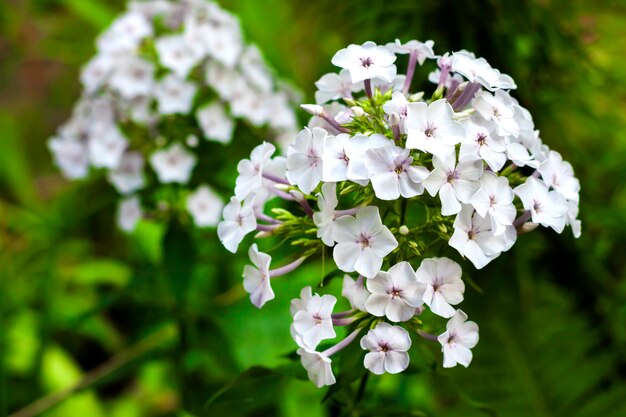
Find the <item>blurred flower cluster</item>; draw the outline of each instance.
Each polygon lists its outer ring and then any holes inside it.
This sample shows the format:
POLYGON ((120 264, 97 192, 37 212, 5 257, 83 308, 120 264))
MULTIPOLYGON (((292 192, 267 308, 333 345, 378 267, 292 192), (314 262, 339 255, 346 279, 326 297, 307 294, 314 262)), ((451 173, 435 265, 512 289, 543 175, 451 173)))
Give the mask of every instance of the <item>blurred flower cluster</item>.
POLYGON ((184 205, 198 227, 216 226, 224 204, 212 187, 205 183, 209 178, 194 178, 197 188, 192 194, 184 187, 192 178, 205 140, 216 143, 203 152, 217 152, 232 140, 238 122, 242 121, 279 141, 281 137, 292 137, 297 125, 292 103, 296 94, 289 87, 277 81, 256 47, 245 43, 238 20, 213 2, 202 0, 154 0, 130 2, 127 12, 117 18, 97 40, 97 55, 84 66, 81 75, 83 91, 71 117, 47 143, 65 177, 72 179, 86 178, 93 170, 103 170, 108 180, 122 196, 119 207, 118 224, 123 230, 132 231, 144 212, 158 213, 184 205))
POLYGON ((432 41, 405 43, 351 45, 335 54, 331 62, 342 70, 322 76, 317 83, 316 104, 301 106, 313 115, 308 127, 296 135, 285 156, 277 156, 275 146, 266 142, 253 150, 249 159, 240 160, 234 195, 224 209, 217 233, 226 248, 234 253, 247 234, 257 231, 256 238, 274 236, 293 245, 296 259, 271 269, 272 257, 253 244, 248 248, 251 264, 243 270, 244 286, 253 304, 260 308, 275 297, 272 287, 276 278, 297 269, 305 259, 332 250, 332 258, 343 279, 342 295, 349 301, 350 310, 333 312, 337 299, 333 294, 315 294, 309 285, 291 303, 291 333, 308 376, 319 387, 335 383, 330 357, 360 337, 364 367, 375 374, 403 372, 409 365, 409 349, 417 336, 440 343, 445 367, 470 364, 479 329, 458 306, 463 300, 465 287, 461 265, 450 258, 467 258, 478 270, 512 247, 519 235, 541 225, 561 233, 568 224, 577 238, 582 225, 577 218, 580 186, 571 166, 541 141, 530 114, 508 92, 516 88, 514 80, 491 66, 486 60, 466 51, 435 55, 432 41), (430 92, 411 92, 415 70, 426 63, 432 64, 430 92), (336 326, 347 326, 346 337, 335 345, 320 349, 325 340, 336 338, 336 326), (397 55, 408 55, 407 74, 397 74, 397 55), (284 204, 266 204, 274 198, 285 200, 284 204), (445 326, 436 317, 447 319, 445 326))

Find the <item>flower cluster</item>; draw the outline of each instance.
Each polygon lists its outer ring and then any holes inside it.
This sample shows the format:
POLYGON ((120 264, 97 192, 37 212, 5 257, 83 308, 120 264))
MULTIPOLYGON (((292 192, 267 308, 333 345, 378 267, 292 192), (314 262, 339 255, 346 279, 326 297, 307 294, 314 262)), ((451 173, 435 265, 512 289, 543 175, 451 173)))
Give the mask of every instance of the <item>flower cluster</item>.
MULTIPOLYGON (((185 205, 198 227, 216 226, 224 204, 216 193, 198 174, 191 180, 207 140, 222 145, 212 145, 205 155, 231 142, 239 119, 256 129, 270 129, 269 135, 276 138, 293 136, 297 125, 292 103, 296 98, 288 86, 277 83, 257 48, 244 42, 238 19, 212 2, 205 0, 156 0, 131 2, 127 11, 116 19, 97 41, 97 54, 84 67, 80 77, 83 87, 83 93, 71 117, 47 143, 56 163, 66 178, 79 179, 87 177, 91 170, 105 170, 107 179, 121 195, 118 224, 124 230, 131 231, 149 204, 162 208, 185 205), (191 181, 199 185, 193 193, 155 192, 160 185, 171 188, 191 181)), ((269 134, 264 130, 258 134, 269 134)))
POLYGON ((403 372, 409 365, 409 350, 416 335, 440 343, 445 367, 470 364, 479 328, 458 306, 463 300, 465 288, 461 266, 449 257, 466 258, 479 270, 513 246, 519 234, 540 225, 562 232, 568 224, 577 238, 582 227, 577 219, 580 186, 569 163, 543 143, 530 115, 508 92, 516 87, 514 80, 467 51, 435 55, 432 42, 411 41, 404 43, 350 45, 336 53, 331 62, 342 70, 322 76, 317 83, 316 104, 301 106, 313 115, 308 127, 296 135, 285 156, 274 156, 275 148, 268 142, 254 149, 250 158, 239 163, 234 196, 224 210, 224 219, 218 226, 218 235, 228 250, 235 252, 247 233, 258 231, 257 238, 272 236, 291 242, 300 256, 294 261, 271 271, 271 255, 259 251, 255 243, 249 251, 254 266, 244 268, 244 286, 253 304, 259 308, 274 298, 273 279, 296 269, 305 259, 329 250, 343 281, 342 294, 351 306, 347 311, 332 312, 338 300, 333 294, 317 295, 307 286, 291 304, 292 334, 309 377, 318 387, 335 383, 330 357, 360 336, 364 367, 375 374, 403 372), (432 93, 410 91, 416 69, 428 62, 437 66, 429 75, 432 93), (324 340, 336 338, 336 326, 348 326, 349 336, 325 350, 318 348, 324 340), (274 197, 291 202, 296 209, 270 208, 265 204, 274 197), (407 73, 398 75, 395 61, 402 54, 408 55, 407 73), (438 316, 448 320, 445 329, 433 319, 438 316))

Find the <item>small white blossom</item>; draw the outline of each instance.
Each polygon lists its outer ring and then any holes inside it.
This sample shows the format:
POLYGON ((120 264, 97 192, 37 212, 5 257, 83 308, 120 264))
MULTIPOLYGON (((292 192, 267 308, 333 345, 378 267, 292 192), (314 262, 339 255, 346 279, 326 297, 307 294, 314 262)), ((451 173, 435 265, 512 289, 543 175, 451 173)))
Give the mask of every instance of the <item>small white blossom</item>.
POLYGON ((302 365, 307 371, 309 379, 319 388, 325 386, 334 384, 336 380, 333 374, 331 364, 331 359, 323 353, 318 352, 314 350, 300 347, 297 351, 297 353, 301 358, 302 365))
POLYGON ((429 258, 423 260, 416 272, 416 276, 418 281, 426 286, 423 296, 424 303, 429 306, 432 312, 442 317, 447 318, 451 317, 455 314, 455 310, 452 306, 460 303, 463 299, 463 294, 465 289, 465 285, 461 278, 462 272, 461 267, 455 262, 447 258, 429 258))
POLYGON ((335 221, 335 239, 337 243, 334 248, 333 257, 339 269, 345 272, 351 272, 355 271, 368 278, 372 278, 379 272, 382 265, 383 258, 398 246, 398 242, 388 228, 382 224, 377 206, 369 206, 359 209, 355 216, 342 216, 335 221))
POLYGON ((422 66, 426 59, 434 59, 435 55, 433 49, 434 43, 431 39, 423 43, 416 40, 411 40, 403 44, 398 38, 393 43, 389 43, 385 46, 392 52, 398 54, 407 54, 412 53, 416 55, 417 62, 422 66))
POLYGON ((133 196, 120 200, 118 207, 117 218, 117 223, 120 229, 126 232, 132 232, 135 228, 137 224, 143 217, 143 213, 140 201, 137 196, 133 196))
POLYGON ((508 226, 503 234, 499 235, 495 235, 491 228, 491 222, 489 218, 482 217, 476 213, 471 205, 463 205, 462 209, 457 216, 453 224, 454 232, 449 241, 449 245, 458 250, 460 254, 468 258, 474 265, 477 269, 481 269, 498 256, 504 251, 508 250, 515 242, 517 235, 513 226, 508 226))
POLYGON ((515 194, 519 196, 525 209, 530 211, 532 222, 540 224, 546 227, 550 227, 558 233, 562 232, 567 221, 567 213, 569 209, 566 200, 556 191, 549 191, 548 186, 543 182, 533 177, 529 177, 524 184, 520 185, 514 189, 515 194))
POLYGON ((338 202, 335 183, 324 183, 322 187, 321 192, 317 194, 319 211, 314 212, 313 217, 313 221, 318 228, 317 237, 323 241, 325 245, 333 247, 335 243, 334 239, 335 229, 335 212, 338 202))
POLYGON ((287 162, 287 175, 290 181, 295 184, 306 194, 310 194, 322 179, 323 169, 323 160, 324 146, 327 134, 326 130, 319 128, 313 128, 313 130, 306 128, 297 135, 294 143, 290 147, 288 151, 287 162))
POLYGON ((54 137, 48 141, 48 147, 53 154, 55 163, 61 170, 65 177, 71 179, 79 179, 87 176, 89 168, 89 161, 87 148, 84 142, 72 139, 68 139, 63 137, 54 137))
POLYGON ((499 235, 503 234, 508 226, 512 225, 516 215, 516 209, 513 204, 514 194, 510 186, 506 177, 501 177, 491 172, 485 172, 481 178, 480 183, 480 188, 471 199, 471 203, 478 214, 482 217, 489 217, 494 235, 499 235))
POLYGON ((510 135, 516 137, 519 135, 520 128, 514 116, 515 114, 513 106, 509 104, 510 102, 510 97, 508 93, 502 90, 497 90, 494 95, 484 91, 479 91, 473 103, 473 108, 485 119, 492 122, 496 129, 497 135, 504 136, 510 135))
POLYGON ((189 212, 191 214, 195 224, 199 227, 212 227, 217 225, 220 220, 224 204, 218 194, 206 185, 202 185, 194 192, 187 197, 186 205, 189 212))
POLYGON ((259 251, 257 245, 253 244, 249 250, 249 256, 254 266, 246 265, 243 270, 244 288, 250 295, 251 302, 258 308, 262 308, 267 301, 274 299, 275 295, 271 287, 269 269, 271 261, 271 256, 259 251))
POLYGON ((462 160, 456 165, 454 153, 444 160, 434 156, 433 161, 434 169, 425 180, 423 184, 431 196, 439 195, 442 205, 441 213, 445 216, 458 213, 461 209, 461 203, 469 204, 471 198, 479 188, 479 183, 477 180, 481 177, 483 170, 482 160, 462 160))
POLYGON ((362 349, 371 351, 364 356, 364 367, 376 375, 381 375, 385 373, 395 374, 403 371, 408 367, 409 361, 409 356, 407 352, 411 345, 411 340, 407 331, 403 328, 399 326, 394 326, 383 322, 378 324, 375 328, 369 331, 361 340, 360 344, 362 349))
POLYGON ((517 87, 513 79, 508 75, 500 73, 500 71, 491 67, 491 65, 483 58, 476 58, 474 54, 466 51, 454 52, 451 67, 452 71, 460 73, 464 76, 471 82, 479 83, 489 90, 494 91, 500 89, 515 89, 517 87))
POLYGON ((189 152, 179 143, 175 143, 166 149, 157 151, 152 154, 150 158, 150 163, 158 177, 160 183, 175 183, 186 184, 189 180, 197 159, 195 155, 189 152))
POLYGON ((400 119, 399 129, 401 133, 406 133, 405 123, 408 113, 408 101, 405 95, 401 92, 393 92, 391 100, 390 100, 383 104, 383 110, 389 117, 393 114, 397 114, 400 119))
POLYGON ((206 139, 217 142, 226 144, 231 142, 234 128, 234 122, 228 115, 222 104, 217 101, 201 108, 196 113, 196 117, 206 139))
POLYGON ((183 35, 175 34, 177 35, 169 35, 158 38, 155 42, 155 47, 158 53, 161 64, 165 67, 169 69, 181 79, 185 79, 193 67, 197 65, 201 57, 189 44, 183 35))
POLYGON ((274 145, 264 141, 262 144, 255 147, 251 152, 250 159, 244 159, 239 162, 237 168, 239 175, 236 180, 235 192, 235 196, 242 200, 252 193, 259 190, 263 184, 263 173, 266 166, 271 160, 271 157, 274 153, 276 149, 274 145))
POLYGON ((141 153, 133 151, 125 153, 122 157, 119 165, 116 169, 110 170, 107 174, 107 178, 112 185, 122 194, 129 194, 141 189, 144 187, 145 182, 143 174, 144 163, 144 159, 141 153))
POLYGON ((579 199, 580 184, 578 179, 574 176, 574 172, 570 163, 563 161, 562 157, 558 152, 550 151, 546 160, 545 159, 537 169, 546 185, 553 188, 567 200, 578 201, 579 199))
POLYGON ((317 81, 315 83, 317 90, 315 94, 316 104, 323 104, 329 101, 346 97, 351 98, 353 92, 363 91, 363 82, 354 83, 352 82, 349 70, 343 68, 338 74, 334 73, 329 73, 324 75, 317 81))
POLYGON ((503 167, 507 159, 505 152, 506 150, 506 142, 504 138, 495 134, 493 124, 479 117, 473 116, 462 123, 466 133, 466 138, 462 141, 459 153, 459 159, 483 159, 492 171, 497 172, 503 167))
POLYGON ((104 54, 99 54, 90 60, 83 68, 80 75, 80 79, 83 86, 88 93, 94 93, 99 89, 105 85, 114 67, 115 63, 114 59, 110 55, 104 54))
POLYGON ((516 165, 521 167, 528 166, 534 168, 538 168, 540 164, 534 157, 530 155, 527 149, 520 143, 514 142, 510 142, 507 146, 506 150, 507 158, 512 161, 516 165))
POLYGON ((223 209, 223 219, 218 225, 218 237, 226 249, 233 253, 237 251, 238 246, 246 235, 256 229, 257 223, 254 213, 254 197, 250 197, 243 201, 243 205, 236 197, 232 197, 230 201, 223 209))
POLYGON ((443 358, 443 367, 448 368, 456 366, 456 364, 460 364, 466 367, 470 364, 473 355, 470 349, 476 346, 479 338, 478 333, 478 326, 475 322, 467 321, 467 316, 462 310, 457 310, 454 316, 448 322, 446 326, 446 332, 438 336, 438 340, 442 346, 443 358))
POLYGON ((409 263, 403 261, 390 268, 387 272, 381 271, 373 278, 367 280, 366 285, 368 290, 371 294, 365 304, 366 311, 371 314, 378 317, 386 316, 390 321, 396 322, 407 321, 413 317, 416 309, 422 305, 422 298, 424 294, 425 286, 422 282, 418 282, 415 272, 409 263))
POLYGON ((387 146, 377 148, 368 150, 365 155, 365 163, 368 170, 374 191, 377 197, 383 200, 394 200, 400 197, 409 198, 422 194, 424 189, 422 183, 430 173, 425 167, 412 165, 413 159, 410 155, 410 150, 396 146, 389 142, 387 146))
POLYGON ((138 57, 130 56, 119 60, 114 69, 109 80, 109 86, 118 92, 125 99, 133 99, 139 96, 146 96, 151 94, 154 86, 154 75, 155 69, 153 64, 138 57))
POLYGON ((390 50, 383 46, 378 46, 373 42, 368 41, 362 45, 351 44, 346 48, 342 49, 335 54, 331 61, 333 65, 349 70, 353 84, 369 79, 380 78, 391 83, 396 75, 397 70, 394 64, 396 57, 390 50))
POLYGON ((110 127, 104 128, 96 135, 92 135, 88 143, 88 149, 90 162, 94 167, 114 169, 118 167, 122 159, 124 153, 128 146, 128 142, 116 125, 111 125, 110 127))
POLYGON ((333 327, 331 314, 337 299, 333 296, 328 294, 321 296, 315 294, 305 303, 304 308, 295 313, 294 318, 293 329, 297 334, 296 341, 302 347, 307 347, 311 349, 315 349, 321 340, 336 338, 336 334, 333 327))
POLYGON ((158 83, 155 89, 155 97, 158 103, 158 110, 160 114, 165 115, 180 113, 181 114, 186 114, 190 112, 197 89, 196 85, 190 82, 182 80, 173 74, 168 74, 158 83))
POLYGON ((360 276, 354 281, 347 273, 344 277, 342 287, 342 294, 350 303, 351 307, 362 311, 366 311, 365 304, 371 294, 364 285, 364 277, 360 276))
POLYGON ((441 99, 429 104, 423 102, 409 103, 408 107, 406 123, 407 137, 406 147, 410 149, 417 149, 424 152, 428 152, 445 160, 448 156, 454 152, 454 146, 462 141, 465 136, 465 132, 462 126, 458 122, 454 121, 454 111, 446 99, 441 99))

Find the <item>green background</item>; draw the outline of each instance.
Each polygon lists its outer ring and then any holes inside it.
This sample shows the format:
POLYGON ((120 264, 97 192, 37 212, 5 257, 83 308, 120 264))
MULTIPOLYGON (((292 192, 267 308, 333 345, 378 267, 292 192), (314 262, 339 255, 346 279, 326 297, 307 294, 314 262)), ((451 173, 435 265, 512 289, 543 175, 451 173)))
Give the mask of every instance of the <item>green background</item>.
MULTIPOLYGON (((519 87, 513 94, 531 112, 544 141, 571 162, 581 182, 582 237, 576 241, 567 229, 562 236, 545 229, 521 236, 514 248, 479 272, 464 264, 474 284, 468 288, 463 308, 480 326, 480 341, 469 369, 441 370, 438 348, 422 342, 411 350, 412 366, 403 375, 369 378, 364 391, 358 384, 339 384, 329 394, 312 386, 293 357, 294 345, 289 335, 288 303, 304 284, 318 284, 322 267, 313 263, 275 286, 277 299, 260 311, 250 305, 241 288, 240 273, 247 254, 231 255, 216 244, 214 231, 187 234, 183 229, 145 224, 130 238, 112 229, 116 197, 102 178, 68 184, 53 166, 44 142, 68 116, 80 90, 77 77, 81 66, 94 54, 94 38, 125 6, 120 0, 7 0, 0 5, 0 393, 0 417, 30 406, 27 415, 72 416, 325 416, 427 415, 432 416, 626 416, 626 167, 626 5, 623 1, 505 0, 453 1, 294 0, 224 1, 223 6, 239 15, 247 39, 257 43, 274 69, 305 92, 306 102, 313 102, 314 81, 332 69, 331 55, 351 42, 434 39, 436 52, 469 49, 515 79, 519 87)), ((233 156, 231 185, 237 160, 233 156)))

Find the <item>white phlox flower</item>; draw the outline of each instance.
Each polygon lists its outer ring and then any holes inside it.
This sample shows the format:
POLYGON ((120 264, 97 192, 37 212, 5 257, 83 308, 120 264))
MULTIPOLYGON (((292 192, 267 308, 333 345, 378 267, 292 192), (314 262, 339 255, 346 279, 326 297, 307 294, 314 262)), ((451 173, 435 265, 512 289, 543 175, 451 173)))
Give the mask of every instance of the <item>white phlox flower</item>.
POLYGON ((262 308, 267 301, 274 299, 275 295, 271 287, 270 280, 270 272, 269 268, 271 261, 271 256, 259 251, 257 245, 253 244, 249 250, 249 257, 254 266, 246 265, 243 270, 244 288, 250 295, 251 302, 258 308, 262 308))
POLYGON ((405 123, 408 113, 408 101, 406 97, 403 93, 399 92, 394 92, 390 101, 387 101, 383 106, 383 111, 388 115, 397 114, 400 119, 399 129, 401 133, 406 133, 405 123))
POLYGON ((471 117, 462 123, 466 133, 466 138, 462 141, 459 153, 459 159, 467 159, 471 158, 484 160, 492 171, 497 172, 502 169, 507 159, 506 152, 506 138, 499 136, 495 133, 493 124, 488 122, 480 117, 471 117))
POLYGON ((196 117, 206 139, 217 142, 227 144, 231 142, 234 128, 234 122, 228 115, 222 104, 218 102, 215 102, 199 109, 196 113, 196 117))
POLYGON ((181 79, 185 79, 193 67, 197 65, 201 57, 190 45, 183 35, 167 35, 159 38, 155 41, 155 47, 158 53, 161 64, 170 70, 181 79))
POLYGON ((128 146, 128 141, 121 132, 117 126, 113 125, 104 129, 97 135, 92 136, 88 143, 88 150, 90 163, 95 167, 114 169, 118 167, 121 162, 124 153, 128 146))
POLYGON ((411 340, 407 331, 403 328, 399 326, 393 326, 387 323, 381 322, 373 329, 368 332, 360 341, 361 348, 369 351, 364 358, 364 367, 376 375, 381 375, 385 373, 395 374, 403 371, 409 366, 409 356, 407 351, 411 346, 411 340))
POLYGON ((194 97, 197 91, 197 87, 190 82, 182 80, 175 75, 169 74, 162 79, 157 85, 155 89, 155 97, 158 103, 158 110, 160 114, 166 115, 180 113, 185 114, 190 112, 193 102, 194 97))
POLYGON ((346 69, 342 69, 338 74, 332 73, 326 74, 317 81, 315 83, 317 90, 315 94, 316 104, 323 104, 331 100, 334 100, 346 97, 351 98, 353 93, 364 90, 362 82, 353 83, 350 75, 350 71, 346 69))
POLYGON ((323 158, 325 141, 328 134, 324 129, 318 128, 309 129, 305 128, 297 136, 295 141, 288 151, 287 162, 287 175, 290 181, 298 186, 303 193, 308 194, 312 192, 322 179, 323 171, 323 158))
POLYGON ((430 173, 426 167, 412 165, 413 159, 410 155, 410 150, 395 146, 390 142, 385 146, 368 150, 365 155, 365 162, 373 188, 377 197, 383 200, 394 200, 400 197, 409 198, 422 194, 424 189, 422 183, 430 173))
POLYGON ((256 229, 257 223, 254 211, 254 195, 247 197, 242 204, 236 197, 232 197, 229 203, 224 206, 222 217, 224 218, 218 225, 218 237, 226 249, 235 254, 239 245, 245 236, 256 229))
POLYGON ((558 152, 550 151, 546 160, 545 159, 537 169, 541 175, 542 179, 547 186, 555 190, 566 199, 578 202, 579 198, 580 184, 578 179, 574 176, 574 172, 570 163, 563 161, 562 157, 558 152))
POLYGON ((217 225, 220 220, 224 205, 221 199, 217 193, 207 185, 202 185, 187 197, 186 206, 193 219, 194 223, 199 227, 212 227, 217 225))
POLYGON ((379 317, 386 316, 390 321, 397 322, 407 321, 413 317, 417 308, 421 306, 425 288, 424 283, 418 281, 415 272, 408 262, 400 262, 389 269, 387 272, 381 271, 373 278, 367 279, 366 284, 368 290, 371 294, 368 298, 365 304, 365 308, 368 313, 379 317))
POLYGON ((417 149, 421 151, 430 153, 442 159, 445 159, 454 152, 456 144, 460 143, 465 137, 465 132, 461 124, 455 121, 453 117, 454 111, 448 102, 444 99, 441 99, 429 104, 422 102, 408 103, 408 107, 406 123, 407 136, 406 147, 410 149, 417 149))
POLYGON ((502 90, 497 90, 494 95, 484 91, 478 92, 473 103, 473 108, 486 120, 490 121, 494 124, 497 134, 501 136, 505 136, 510 135, 516 137, 519 135, 520 129, 519 125, 515 119, 515 112, 513 106, 509 104, 510 100, 509 94, 502 90))
POLYGON ((117 168, 108 172, 107 177, 108 181, 116 188, 119 193, 124 194, 130 194, 143 188, 145 184, 143 173, 144 163, 144 159, 141 153, 133 151, 124 154, 117 168))
POLYGON ((429 258, 423 260, 416 272, 417 281, 425 285, 425 289, 423 293, 423 302, 430 308, 432 312, 442 317, 447 318, 451 317, 455 314, 455 310, 451 305, 456 305, 463 301, 463 294, 465 289, 465 285, 461 278, 462 272, 461 267, 455 262, 447 258, 429 258))
POLYGON ((296 335, 296 340, 301 347, 306 347, 314 350, 322 340, 335 338, 336 334, 334 330, 331 315, 335 304, 337 300, 334 296, 326 294, 322 296, 315 294, 304 304, 303 309, 297 311, 294 315, 293 329, 296 335))
POLYGON ((500 73, 500 71, 491 67, 491 65, 483 58, 476 58, 474 54, 467 51, 459 51, 453 53, 451 67, 452 71, 461 74, 471 82, 479 83, 490 91, 495 91, 501 89, 515 89, 517 87, 513 79, 508 75, 500 73))
POLYGON ((460 364, 466 367, 469 365, 473 357, 471 349, 478 343, 478 326, 475 322, 467 321, 467 315, 461 310, 457 310, 453 317, 448 321, 445 332, 438 336, 438 340, 442 346, 443 357, 443 368, 449 368, 460 364))
POLYGON ((275 146, 267 142, 263 142, 262 144, 255 147, 251 153, 250 159, 244 159, 239 162, 237 168, 239 175, 236 180, 235 192, 235 196, 240 199, 244 199, 251 193, 256 191, 263 186, 263 174, 265 166, 270 161, 272 156, 276 150, 275 146))
POLYGON ((421 42, 416 40, 411 40, 403 44, 398 38, 394 41, 386 44, 387 48, 394 53, 399 54, 408 54, 412 53, 416 55, 416 61, 422 66, 426 59, 435 59, 435 55, 433 49, 434 43, 431 39, 425 42, 421 42))
POLYGON ((457 250, 462 255, 470 260, 477 269, 481 269, 503 252, 508 250, 515 242, 517 235, 513 226, 508 226, 503 234, 495 235, 491 227, 491 220, 487 217, 481 217, 474 209, 471 205, 463 205, 454 222, 454 232, 449 241, 449 245, 457 250))
POLYGON ((132 196, 120 200, 118 204, 117 219, 118 228, 126 232, 132 232, 135 228, 137 224, 143 217, 143 212, 138 196, 132 196))
POLYGON ((352 83, 357 83, 368 79, 379 78, 391 83, 396 75, 397 70, 394 64, 396 57, 390 50, 383 46, 378 46, 373 42, 368 41, 362 45, 357 45, 353 44, 337 52, 333 57, 331 61, 333 65, 346 69, 350 72, 352 83))
POLYGON ((471 203, 478 214, 482 217, 488 217, 491 222, 491 228, 494 235, 499 235, 504 234, 508 226, 512 225, 516 215, 516 209, 513 203, 514 195, 506 177, 500 177, 491 172, 485 172, 480 180, 480 189, 471 197, 471 203))
POLYGON ((424 181, 423 185, 432 197, 439 194, 442 206, 441 211, 442 215, 452 215, 458 213, 461 209, 461 203, 469 204, 472 197, 479 188, 479 182, 477 181, 481 176, 483 172, 482 160, 468 159, 462 160, 457 164, 455 164, 456 156, 452 154, 444 160, 435 156, 433 159, 433 165, 435 168, 424 181))
POLYGON ((153 89, 154 83, 154 75, 155 69, 154 64, 138 57, 130 56, 120 60, 114 69, 109 80, 109 86, 121 95, 124 99, 132 99, 137 97, 150 95, 153 89))
POLYGON ((321 193, 317 193, 319 211, 314 212, 313 217, 313 221, 318 228, 317 237, 323 241, 325 245, 333 247, 335 243, 334 239, 335 229, 336 208, 338 203, 336 192, 336 183, 326 183, 322 186, 321 193))
POLYGON ((515 194, 521 199, 525 210, 530 210, 532 222, 540 224, 546 227, 550 227, 560 234, 562 232, 567 221, 567 215, 569 208, 565 199, 556 191, 549 191, 548 186, 540 180, 533 177, 529 177, 524 184, 517 186, 514 190, 515 194))
POLYGON ((336 244, 333 251, 333 258, 339 269, 345 272, 351 272, 355 271, 368 278, 373 278, 380 270, 384 257, 398 246, 398 242, 388 228, 382 224, 379 213, 378 208, 374 206, 368 206, 358 210, 355 216, 342 216, 335 221, 335 238, 336 244))
POLYGON ((60 137, 53 137, 48 143, 48 147, 54 157, 55 164, 59 167, 66 178, 73 179, 79 179, 87 176, 89 168, 89 161, 86 144, 82 141, 60 137))
POLYGON ((168 148, 154 152, 150 158, 150 163, 155 171, 161 183, 177 183, 184 184, 188 182, 197 159, 195 155, 186 150, 181 144, 175 143, 168 148))
POLYGON ((360 275, 355 281, 348 274, 344 275, 342 290, 342 295, 349 301, 352 308, 362 311, 366 311, 365 303, 371 294, 365 286, 364 277, 360 275))
POLYGON ((297 354, 301 357, 301 364, 307 371, 309 379, 319 388, 329 385, 333 385, 336 381, 331 366, 332 361, 328 356, 309 348, 301 347, 297 350, 297 354))

